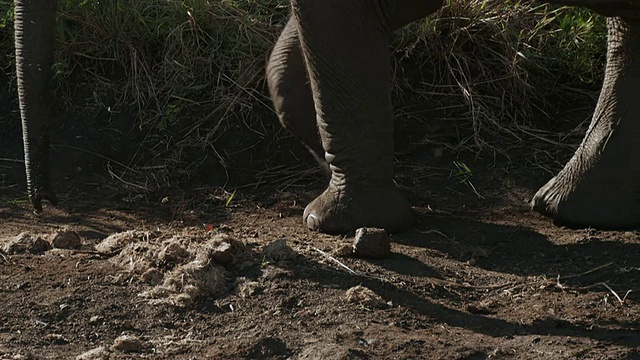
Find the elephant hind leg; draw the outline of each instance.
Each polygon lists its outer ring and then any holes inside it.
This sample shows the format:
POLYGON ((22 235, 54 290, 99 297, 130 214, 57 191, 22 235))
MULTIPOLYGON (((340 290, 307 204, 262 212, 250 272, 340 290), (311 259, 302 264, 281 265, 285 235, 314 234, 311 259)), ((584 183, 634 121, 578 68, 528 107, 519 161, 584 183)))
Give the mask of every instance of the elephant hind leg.
POLYGON ((317 125, 315 108, 312 91, 310 87, 299 38, 296 19, 291 16, 272 51, 266 69, 266 78, 276 113, 283 127, 287 129, 308 148, 311 153, 325 171, 329 173, 328 166, 324 158, 324 150, 321 143, 317 125))
POLYGON ((538 191, 531 202, 533 209, 562 223, 573 226, 583 226, 612 229, 622 229, 640 226, 640 141, 640 104, 638 100, 640 73, 640 64, 636 61, 640 53, 640 21, 618 18, 607 18, 609 36, 606 73, 598 103, 589 129, 581 145, 562 171, 538 191))

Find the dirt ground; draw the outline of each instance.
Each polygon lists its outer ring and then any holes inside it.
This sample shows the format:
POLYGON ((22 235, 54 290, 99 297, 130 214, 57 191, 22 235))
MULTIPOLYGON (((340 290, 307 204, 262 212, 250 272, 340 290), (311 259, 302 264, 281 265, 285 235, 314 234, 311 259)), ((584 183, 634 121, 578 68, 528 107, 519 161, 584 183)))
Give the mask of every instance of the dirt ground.
POLYGON ((233 197, 215 187, 152 196, 97 185, 114 182, 104 177, 101 183, 57 182, 64 202, 57 208, 49 207, 39 216, 34 215, 15 185, 3 187, 0 217, 4 245, 23 231, 49 240, 58 228, 77 230, 83 246, 75 249, 54 249, 34 254, 23 251, 11 255, 5 246, 0 259, 0 290, 3 302, 0 314, 0 359, 72 358, 95 348, 93 358, 344 359, 408 359, 431 358, 466 359, 640 359, 640 242, 637 232, 610 232, 587 229, 575 230, 554 226, 549 220, 529 211, 526 201, 550 175, 521 161, 478 158, 457 159, 474 171, 468 181, 458 181, 452 160, 446 156, 433 159, 429 151, 402 157, 396 177, 419 213, 419 222, 411 231, 392 235, 392 256, 381 260, 340 256, 335 250, 353 239, 309 232, 301 226, 301 214, 306 203, 322 190, 323 178, 310 174, 301 177, 284 190, 282 184, 240 188, 233 197), (199 281, 183 266, 211 242, 216 246, 225 241, 232 245, 225 259, 211 258, 206 266, 216 279, 199 281), (139 230, 116 246, 106 247, 102 241, 111 234, 139 230), (293 252, 264 253, 266 246, 282 238, 293 252), (348 289, 359 286, 364 298, 347 296, 348 289), (178 272, 173 289, 167 290, 167 277, 178 272), (208 280, 215 288, 203 290, 208 280))
POLYGON ((87 359, 163 358, 208 359, 640 359, 640 238, 635 231, 617 232, 564 228, 529 210, 527 201, 569 155, 570 148, 552 155, 543 150, 516 151, 508 157, 488 153, 452 155, 432 144, 398 151, 396 180, 417 211, 419 221, 411 231, 392 235, 392 254, 384 260, 342 256, 338 250, 352 243, 352 237, 329 236, 305 231, 300 218, 305 205, 323 190, 324 180, 290 139, 278 147, 245 152, 258 166, 244 182, 210 183, 188 179, 174 186, 136 186, 105 164, 106 151, 119 151, 113 136, 107 147, 90 139, 75 145, 78 136, 54 135, 54 185, 62 200, 58 207, 49 206, 37 216, 26 202, 18 126, 16 111, 15 97, 0 93, 1 132, 0 184, 0 359, 82 358, 87 359), (47 248, 60 229, 71 229, 79 235, 54 249, 47 248))

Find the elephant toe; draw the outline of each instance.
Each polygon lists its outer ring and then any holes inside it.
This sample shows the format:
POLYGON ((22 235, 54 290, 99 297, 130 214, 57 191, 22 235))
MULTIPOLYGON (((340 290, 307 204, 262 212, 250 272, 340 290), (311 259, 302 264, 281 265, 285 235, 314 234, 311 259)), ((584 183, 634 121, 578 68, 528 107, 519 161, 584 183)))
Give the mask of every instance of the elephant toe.
POLYGON ((37 212, 43 212, 43 207, 42 205, 44 200, 48 201, 51 205, 56 206, 58 203, 58 199, 53 190, 49 188, 50 189, 44 190, 34 191, 34 193, 30 196, 30 200, 32 205, 37 212))
POLYGON ((314 231, 319 231, 320 229, 320 222, 318 217, 316 213, 312 212, 313 213, 306 213, 306 211, 305 210, 304 221, 306 224, 308 229, 314 231))

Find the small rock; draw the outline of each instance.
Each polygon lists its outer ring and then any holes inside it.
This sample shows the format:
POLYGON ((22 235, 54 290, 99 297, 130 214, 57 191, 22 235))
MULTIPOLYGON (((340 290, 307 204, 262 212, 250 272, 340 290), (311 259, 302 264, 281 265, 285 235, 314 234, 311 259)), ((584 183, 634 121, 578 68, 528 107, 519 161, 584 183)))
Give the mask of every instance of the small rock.
POLYGON ((70 230, 58 230, 51 241, 52 246, 55 248, 64 249, 72 249, 77 248, 81 246, 82 242, 80 235, 76 231, 70 230))
POLYGON ((70 341, 63 337, 63 335, 59 334, 51 333, 53 334, 49 334, 45 335, 45 339, 53 344, 61 345, 68 344, 69 342, 70 341))
POLYGON ((70 315, 71 311, 71 307, 67 304, 61 304, 59 308, 60 310, 56 315, 56 319, 59 320, 65 319, 66 318, 70 315))
POLYGON ((351 303, 355 303, 366 307, 377 308, 382 308, 387 306, 386 302, 382 298, 376 294, 371 290, 363 286, 358 285, 347 290, 346 294, 346 298, 347 302, 351 303))
POLYGON ((35 237, 27 232, 23 232, 9 240, 2 248, 3 252, 10 255, 15 254, 22 254, 26 253, 39 254, 44 252, 50 249, 50 244, 39 236, 35 237))
POLYGON ((163 275, 161 271, 156 268, 151 267, 153 268, 150 268, 141 275, 141 280, 147 284, 154 286, 155 286, 161 283, 163 279, 163 275))
POLYGON ((129 320, 123 320, 121 324, 122 328, 126 330, 132 330, 134 328, 133 323, 129 320))
POLYGON ((104 320, 105 319, 101 316, 95 315, 91 317, 88 322, 91 325, 97 325, 101 324, 104 320))
POLYGON ((103 346, 101 346, 88 351, 80 355, 76 356, 76 360, 108 360, 110 356, 110 351, 103 346))
POLYGON ((38 254, 43 253, 51 248, 50 244, 45 240, 41 237, 37 237, 34 241, 31 247, 30 252, 36 254, 38 254))
POLYGON ((264 248, 263 253, 267 258, 274 260, 287 260, 291 259, 295 257, 296 253, 292 248, 287 245, 286 240, 282 239, 279 239, 269 244, 264 248))
POLYGON ((356 229, 356 235, 353 244, 353 253, 357 256, 361 257, 382 258, 390 257, 391 252, 391 247, 390 238, 386 232, 382 229, 374 228, 363 228, 356 229))
POLYGON ((17 291, 18 290, 22 290, 27 289, 31 287, 31 283, 29 282, 22 282, 16 286, 17 291))
POLYGON ((127 353, 134 352, 138 352, 142 349, 143 345, 142 341, 138 338, 134 336, 130 335, 122 335, 114 340, 112 347, 112 349, 118 351, 127 353))

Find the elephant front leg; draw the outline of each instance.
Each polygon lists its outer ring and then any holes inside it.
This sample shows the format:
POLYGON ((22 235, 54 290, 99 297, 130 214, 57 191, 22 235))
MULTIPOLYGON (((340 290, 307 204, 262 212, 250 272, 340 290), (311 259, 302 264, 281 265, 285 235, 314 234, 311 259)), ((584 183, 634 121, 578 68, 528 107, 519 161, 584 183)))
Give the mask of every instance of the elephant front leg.
MULTIPOLYGON (((606 72, 598 103, 589 128, 581 145, 562 171, 539 190, 532 200, 532 207, 539 212, 569 225, 616 229, 640 226, 640 101, 640 20, 627 18, 611 17, 607 19, 608 35, 608 46, 606 72)), ((616 7, 607 7, 606 12, 616 12, 616 7)), ((626 10, 619 13, 630 13, 626 10)))
POLYGON ((53 55, 53 35, 55 23, 55 0, 15 0, 15 43, 18 92, 22 122, 25 162, 28 191, 29 197, 36 210, 42 210, 42 200, 46 199, 55 205, 58 201, 49 182, 49 135, 48 128, 52 113, 51 86, 53 55))
POLYGON ((331 171, 331 179, 326 190, 305 208, 304 221, 310 229, 330 233, 345 233, 363 226, 379 227, 391 231, 405 230, 414 223, 414 215, 406 199, 402 197, 393 182, 393 126, 392 122, 390 53, 388 41, 388 28, 381 17, 383 9, 374 2, 334 0, 293 0, 293 11, 299 25, 299 33, 312 89, 319 128, 326 159, 331 171))
MULTIPOLYGON (((273 104, 282 126, 287 129, 307 147, 324 170, 330 173, 327 163, 324 158, 324 152, 318 131, 315 108, 312 90, 310 86, 304 59, 298 34, 298 25, 295 16, 291 16, 281 34, 270 56, 266 69, 266 77, 273 104)), ((396 0, 392 11, 387 12, 388 31, 394 31, 413 21, 432 13, 441 7, 443 0, 396 0)))

